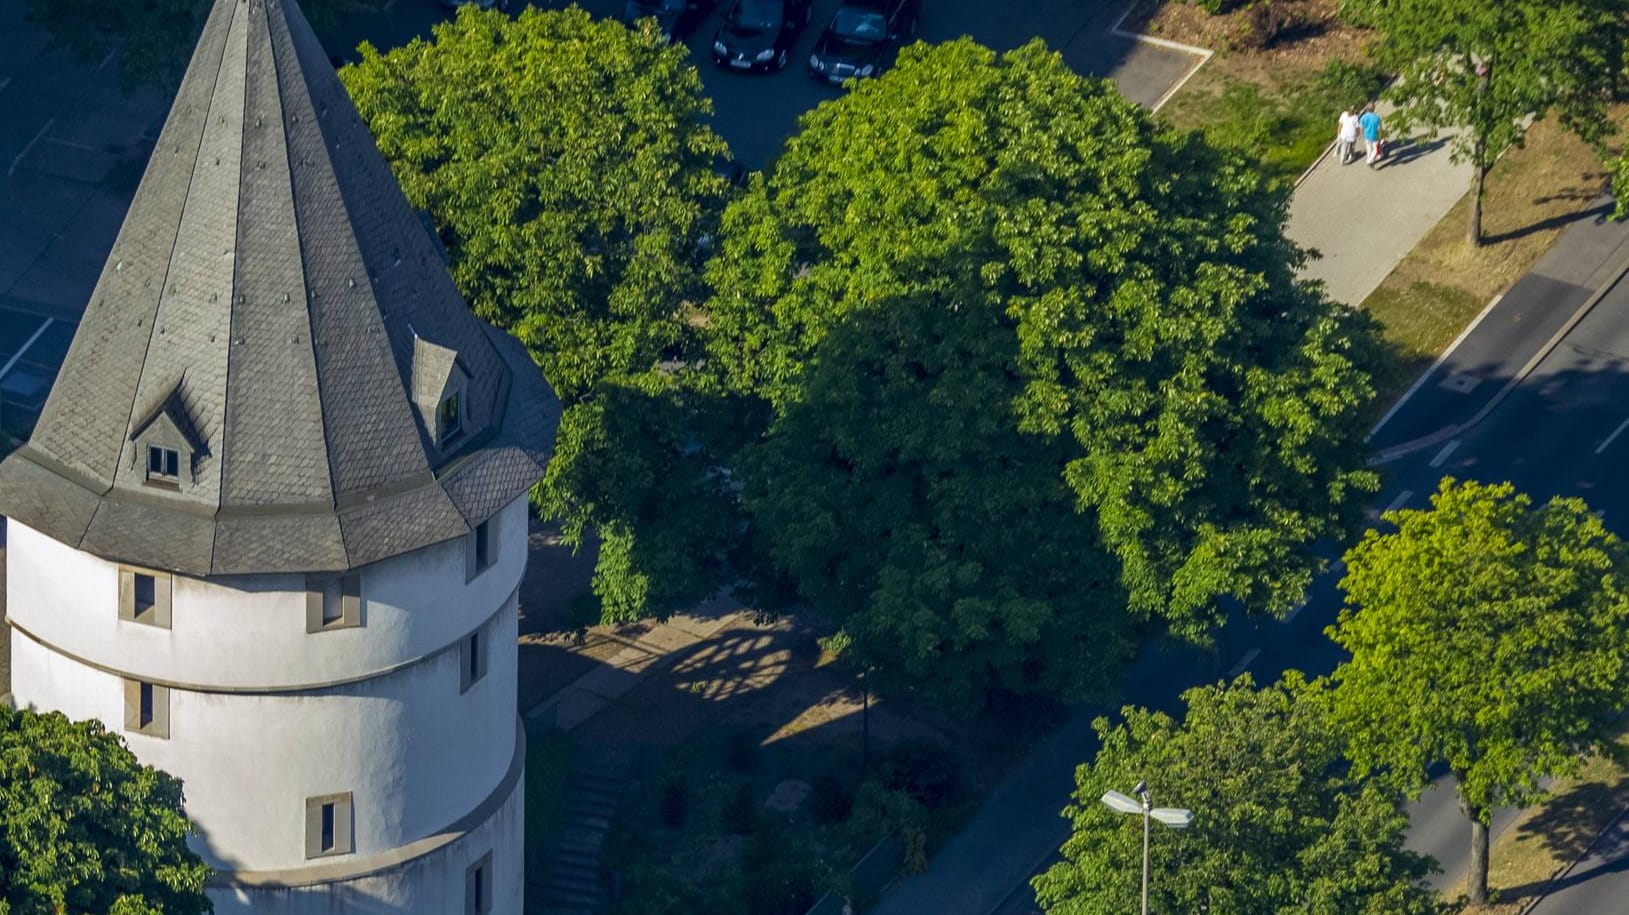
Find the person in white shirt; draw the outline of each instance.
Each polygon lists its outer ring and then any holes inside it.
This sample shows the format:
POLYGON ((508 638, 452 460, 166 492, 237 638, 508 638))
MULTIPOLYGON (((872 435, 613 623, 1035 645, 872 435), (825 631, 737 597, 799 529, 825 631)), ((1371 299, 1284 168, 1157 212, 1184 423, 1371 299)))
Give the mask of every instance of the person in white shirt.
POLYGON ((1355 144, 1359 130, 1359 120, 1350 107, 1346 107, 1339 116, 1336 146, 1336 151, 1342 165, 1349 164, 1353 156, 1355 144))

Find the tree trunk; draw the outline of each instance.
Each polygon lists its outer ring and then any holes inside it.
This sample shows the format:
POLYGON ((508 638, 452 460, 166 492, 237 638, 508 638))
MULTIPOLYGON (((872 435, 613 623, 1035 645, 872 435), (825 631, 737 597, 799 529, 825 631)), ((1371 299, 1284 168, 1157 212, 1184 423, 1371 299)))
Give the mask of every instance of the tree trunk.
POLYGON ((1485 906, 1488 900, 1488 873, 1489 833, 1483 811, 1472 810, 1462 805, 1462 809, 1471 822, 1471 852, 1467 878, 1467 887, 1470 904, 1477 906, 1485 906))
POLYGON ((1480 247, 1483 241, 1482 228, 1482 214, 1486 169, 1481 163, 1483 158, 1481 145, 1479 143, 1475 154, 1476 162, 1474 168, 1467 238, 1471 247, 1480 247))

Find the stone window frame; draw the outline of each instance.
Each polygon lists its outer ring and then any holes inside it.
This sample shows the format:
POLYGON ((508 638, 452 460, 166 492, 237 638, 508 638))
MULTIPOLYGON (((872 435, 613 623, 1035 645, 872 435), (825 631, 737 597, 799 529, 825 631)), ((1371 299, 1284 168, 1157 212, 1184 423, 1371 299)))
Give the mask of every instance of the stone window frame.
POLYGON ((466 583, 472 581, 496 563, 500 540, 497 529, 498 516, 495 516, 477 524, 465 538, 466 583))
POLYGON ((345 573, 312 573, 306 575, 306 630, 308 634, 350 628, 360 628, 364 625, 362 576, 359 570, 345 573))
POLYGON ((484 679, 488 671, 490 648, 484 624, 462 638, 459 643, 460 694, 466 693, 473 687, 484 679))
POLYGON ((465 915, 489 915, 493 908, 492 899, 492 852, 489 850, 466 868, 465 879, 465 915))
POLYGON ((174 576, 170 573, 140 567, 120 565, 118 569, 118 620, 169 630, 172 626, 174 576), (140 599, 144 581, 152 587, 152 601, 140 599))
POLYGON ((124 682, 124 732, 163 739, 170 737, 169 688, 148 681, 126 678, 124 682))
POLYGON ((354 833, 354 810, 352 792, 333 793, 305 798, 305 858, 311 859, 351 854, 355 850, 354 833), (325 807, 328 811, 326 825, 324 821, 325 807))
POLYGON ((145 478, 147 482, 162 485, 179 487, 181 481, 180 468, 180 449, 163 444, 147 443, 147 457, 145 478), (154 469, 155 463, 159 465, 159 470, 154 469), (156 463, 155 454, 158 458, 156 463))

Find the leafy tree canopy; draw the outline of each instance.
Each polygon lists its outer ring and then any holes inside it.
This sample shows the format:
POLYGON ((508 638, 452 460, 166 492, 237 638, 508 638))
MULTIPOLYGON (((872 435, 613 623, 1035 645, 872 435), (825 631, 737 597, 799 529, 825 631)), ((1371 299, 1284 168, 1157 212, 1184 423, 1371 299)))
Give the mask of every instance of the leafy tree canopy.
POLYGON ((1454 157, 1473 165, 1473 197, 1468 234, 1472 244, 1481 244, 1481 194, 1486 171, 1508 150, 1522 145, 1529 120, 1554 113, 1583 139, 1599 143, 1611 130, 1606 108, 1625 73, 1625 41, 1629 34, 1629 0, 1346 0, 1355 16, 1382 34, 1375 53, 1380 63, 1399 75, 1389 94, 1399 105, 1396 118, 1400 127, 1420 126, 1433 131, 1461 129, 1451 140, 1454 157))
POLYGON ((594 586, 608 619, 664 612, 717 589, 735 526, 734 504, 701 448, 716 432, 706 427, 716 416, 684 372, 697 353, 691 302, 700 298, 702 243, 716 228, 728 183, 714 170, 728 149, 705 123, 712 109, 683 47, 668 44, 654 30, 632 31, 613 21, 594 21, 583 10, 525 11, 516 17, 464 7, 454 21, 436 26, 433 38, 383 53, 364 45, 361 61, 340 74, 412 203, 430 212, 450 253, 452 274, 477 314, 512 331, 524 342, 567 407, 548 477, 533 495, 544 515, 561 518, 568 543, 600 543, 594 586))
POLYGON ((1257 690, 1247 674, 1233 683, 1195 688, 1183 695, 1187 710, 1180 720, 1141 708, 1125 708, 1123 723, 1095 722, 1102 745, 1094 761, 1077 768, 1075 802, 1063 812, 1074 829, 1062 849, 1063 860, 1033 881, 1044 910, 1057 915, 1118 915, 1134 909, 1140 892, 1141 818, 1114 813, 1098 800, 1106 790, 1128 792, 1146 778, 1154 805, 1188 808, 1195 814, 1191 827, 1180 831, 1152 825, 1150 910, 1161 912, 1207 912, 1213 915, 1425 915, 1436 911, 1434 893, 1422 882, 1432 865, 1401 846, 1408 820, 1380 784, 1350 777, 1340 754, 1341 742, 1322 712, 1323 703, 1301 698, 1306 686, 1293 676, 1283 683, 1257 690))
POLYGON ((412 204, 430 212, 450 253, 452 274, 477 314, 508 329, 527 345, 558 394, 569 405, 583 400, 605 379, 647 372, 662 358, 683 356, 687 332, 683 306, 699 292, 699 243, 710 211, 721 205, 726 183, 711 167, 728 149, 704 122, 712 110, 683 48, 574 8, 566 11, 528 10, 515 17, 465 6, 454 20, 435 27, 433 37, 382 53, 364 44, 361 60, 340 75, 412 204))
MULTIPOLYGON (((1602 741, 1629 698, 1629 594, 1624 547, 1578 499, 1556 499, 1538 508, 1509 485, 1458 484, 1444 479, 1428 510, 1388 512, 1394 532, 1370 531, 1346 556, 1346 606, 1329 635, 1353 656, 1333 673, 1333 712, 1351 742, 1351 755, 1360 768, 1384 770, 1416 790, 1428 782, 1428 767, 1444 762, 1456 777, 1462 805, 1473 822, 1486 826, 1495 807, 1528 805, 1542 795, 1539 779, 1576 772, 1582 752, 1602 741)), ((1486 893, 1486 830, 1475 830, 1473 854, 1473 901, 1486 893)))
POLYGON ((0 706, 0 836, 0 915, 50 915, 63 912, 120 915, 196 915, 213 910, 202 888, 210 870, 185 845, 191 826, 182 810, 182 783, 163 772, 140 764, 118 736, 107 732, 99 722, 72 722, 59 713, 42 714, 0 706))
POLYGON ((874 666, 883 685, 925 685, 948 703, 977 705, 987 691, 1046 692, 1078 697, 1103 690, 1129 650, 1129 625, 1116 568, 1062 477, 1072 448, 1064 439, 1020 433, 1013 403, 1023 392, 1017 372, 1018 340, 1002 311, 983 301, 960 307, 924 292, 853 313, 830 330, 802 378, 801 399, 789 405, 761 447, 747 451, 741 462, 748 507, 774 558, 788 571, 801 595, 829 618, 840 619, 853 639, 848 655, 861 666, 874 666))
MULTIPOLYGON (((784 418, 781 465, 802 454, 820 466, 804 513, 792 493, 771 494, 770 537, 805 591, 870 588, 892 564, 921 576, 866 612, 952 614, 946 597, 964 592, 981 602, 963 622, 934 622, 921 657, 975 636, 997 616, 1012 618, 1032 645, 1064 617, 1017 608, 1067 581, 1101 580, 1094 556, 1110 555, 1134 613, 1160 613, 1185 635, 1203 634, 1224 595, 1270 611, 1294 605, 1314 569, 1311 543, 1352 530, 1374 476, 1363 468, 1362 414, 1370 399, 1371 329, 1362 316, 1333 305, 1292 273, 1303 256, 1282 234, 1286 203, 1244 158, 1161 128, 1104 81, 1081 78, 1039 42, 1000 56, 966 40, 904 49, 894 70, 807 114, 767 180, 755 182, 725 213, 722 254, 709 264, 709 362, 729 389, 762 397, 784 418), (1022 514, 1037 550, 1082 539, 1060 507, 1069 499, 1095 535, 1083 565, 1013 594, 965 582, 996 567, 1000 534, 943 528, 973 514, 980 497, 1007 523, 1022 514), (855 558, 864 570, 828 569, 818 575, 821 537, 871 537, 843 523, 876 517, 864 501, 888 495, 903 512, 888 528, 930 538, 855 558), (916 476, 953 475, 939 492, 913 493, 889 479, 890 461, 916 476), (1050 472, 1065 481, 1063 492, 1043 483, 1050 472)), ((790 472, 764 475, 756 492, 810 482, 790 472)))

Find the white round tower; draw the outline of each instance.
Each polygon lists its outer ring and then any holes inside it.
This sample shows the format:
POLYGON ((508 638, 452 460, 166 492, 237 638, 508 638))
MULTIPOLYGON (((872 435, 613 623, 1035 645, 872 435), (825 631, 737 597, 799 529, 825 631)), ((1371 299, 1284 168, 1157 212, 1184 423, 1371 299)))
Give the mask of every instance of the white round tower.
POLYGON ((543 474, 560 408, 523 349, 470 314, 292 0, 217 0, 150 163, 31 441, 0 465, 0 511, 9 516, 8 605, 15 703, 105 722, 142 760, 182 778, 197 851, 218 872, 209 885, 218 912, 522 913, 524 737, 516 713, 517 591, 527 559, 527 488, 543 474))

